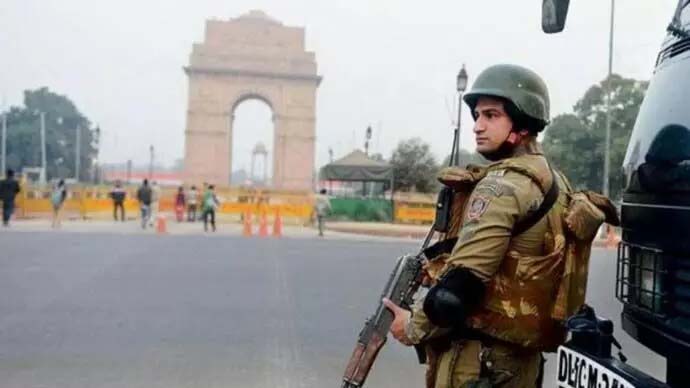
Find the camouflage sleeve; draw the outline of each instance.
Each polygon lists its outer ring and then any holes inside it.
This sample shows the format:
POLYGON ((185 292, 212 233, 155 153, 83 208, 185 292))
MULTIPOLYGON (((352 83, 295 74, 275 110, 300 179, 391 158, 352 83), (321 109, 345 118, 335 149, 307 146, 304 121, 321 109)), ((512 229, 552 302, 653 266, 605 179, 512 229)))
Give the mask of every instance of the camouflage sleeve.
POLYGON ((405 328, 405 333, 409 340, 414 344, 419 344, 424 341, 444 335, 450 332, 450 329, 446 328, 441 328, 430 322, 423 310, 423 305, 424 297, 417 299, 412 308, 412 314, 405 328))
POLYGON ((507 251, 511 238, 511 232, 517 220, 525 216, 529 210, 534 210, 538 207, 543 197, 539 187, 528 177, 522 174, 508 170, 498 170, 492 172, 479 182, 469 198, 463 219, 463 223, 458 236, 458 240, 448 261, 450 267, 462 266, 469 269, 484 281, 488 281, 497 271, 507 251))

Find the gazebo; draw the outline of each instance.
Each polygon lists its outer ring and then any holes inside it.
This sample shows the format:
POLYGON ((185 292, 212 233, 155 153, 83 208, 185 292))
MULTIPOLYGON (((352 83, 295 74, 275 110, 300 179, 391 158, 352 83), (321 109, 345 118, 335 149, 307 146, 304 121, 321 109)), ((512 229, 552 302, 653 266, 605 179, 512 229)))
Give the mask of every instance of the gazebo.
MULTIPOLYGON (((335 182, 363 182, 363 190, 368 182, 378 182, 389 183, 391 192, 390 207, 391 217, 393 210, 393 190, 394 180, 393 167, 387 163, 369 158, 362 150, 355 150, 342 158, 332 162, 322 167, 319 174, 320 181, 335 182)), ((356 207, 360 208, 365 205, 361 203, 355 204, 353 203, 343 207, 356 207)), ((369 199, 369 205, 374 206, 373 199, 369 199)))

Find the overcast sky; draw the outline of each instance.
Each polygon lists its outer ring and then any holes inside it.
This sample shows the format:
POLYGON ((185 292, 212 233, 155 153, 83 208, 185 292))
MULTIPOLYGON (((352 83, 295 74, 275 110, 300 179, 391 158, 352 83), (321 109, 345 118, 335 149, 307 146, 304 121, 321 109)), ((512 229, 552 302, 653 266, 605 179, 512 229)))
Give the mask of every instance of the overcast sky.
MULTIPOLYGON (((568 112, 589 86, 606 76, 610 1, 600 0, 572 0, 568 26, 561 35, 544 35, 540 29, 540 1, 476 0, 431 1, 393 0, 293 0, 171 1, 1 0, 0 13, 0 104, 21 105, 23 90, 45 86, 72 99, 86 116, 100 125, 104 133, 101 158, 108 162, 148 162, 148 144, 155 144, 158 159, 169 164, 183 156, 187 81, 181 67, 187 64, 192 43, 202 41, 206 18, 230 19, 257 8, 288 26, 305 26, 307 50, 315 51, 320 75, 324 77, 317 96, 317 167, 328 161, 328 148, 332 146, 336 159, 356 147, 362 148, 367 124, 374 128, 373 149, 388 157, 398 141, 418 135, 430 143, 439 160, 450 151, 455 103, 455 77, 461 65, 466 63, 471 81, 483 68, 496 63, 517 63, 534 69, 547 81, 552 99, 552 115, 568 112)), ((675 0, 617 0, 614 71, 628 77, 648 79, 666 26, 674 10, 675 0)), ((234 169, 249 167, 249 152, 258 140, 272 148, 272 127, 269 108, 251 100, 241 105, 236 113, 234 169)), ((466 108, 463 117, 463 147, 473 150, 471 118, 466 108)))

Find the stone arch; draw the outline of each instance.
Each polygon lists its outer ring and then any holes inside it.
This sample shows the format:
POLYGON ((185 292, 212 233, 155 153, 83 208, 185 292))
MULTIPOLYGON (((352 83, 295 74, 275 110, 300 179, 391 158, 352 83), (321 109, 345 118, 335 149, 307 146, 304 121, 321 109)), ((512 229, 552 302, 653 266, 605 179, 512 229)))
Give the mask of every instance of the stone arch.
MULTIPOLYGON (((271 139, 268 143, 271 147, 270 151, 263 160, 263 164, 268 160, 274 161, 273 148, 273 143, 275 140, 275 121, 276 115, 274 105, 269 99, 260 93, 254 91, 240 94, 230 108, 229 125, 228 147, 231 152, 230 159, 231 162, 230 173, 233 173, 233 169, 240 167, 233 164, 237 161, 238 152, 246 152, 247 150, 240 151, 237 142, 243 134, 237 132, 237 122, 238 108, 248 101, 259 101, 266 108, 270 111, 269 118, 271 125, 271 139), (233 162, 233 156, 235 160, 233 162)), ((271 186, 272 179, 268 179, 265 183, 271 186)), ((266 132, 262 132, 262 137, 266 136, 266 132)), ((250 166, 251 168, 246 172, 249 173, 254 166, 250 166)), ((262 115, 262 123, 265 116, 262 115)))
POLYGON ((273 104, 270 99, 265 96, 259 92, 253 91, 249 92, 242 92, 233 103, 231 107, 231 111, 233 114, 239 105, 246 101, 251 100, 258 100, 264 103, 270 108, 273 113, 274 111, 273 104))
POLYGON ((314 53, 304 50, 304 28, 287 27, 258 11, 252 11, 245 15, 228 21, 209 20, 206 24, 205 41, 194 45, 190 59, 190 65, 184 68, 189 80, 187 123, 185 138, 185 174, 188 181, 198 182, 202 181, 226 184, 230 176, 234 111, 239 104, 248 99, 260 99, 272 109, 274 126, 273 157, 273 186, 277 188, 307 190, 311 188, 314 168, 316 91, 322 77, 318 76, 314 53))

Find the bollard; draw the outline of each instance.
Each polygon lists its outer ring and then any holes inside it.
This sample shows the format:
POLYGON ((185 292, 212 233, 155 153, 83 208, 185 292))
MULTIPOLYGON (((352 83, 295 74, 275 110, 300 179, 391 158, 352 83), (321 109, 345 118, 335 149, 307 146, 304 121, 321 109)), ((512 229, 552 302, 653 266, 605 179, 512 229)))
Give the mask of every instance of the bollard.
POLYGON ((252 219, 251 213, 250 211, 246 211, 244 217, 243 223, 244 225, 243 232, 243 236, 247 237, 251 237, 252 235, 252 219))
POLYGON ((615 249, 617 248, 620 241, 620 238, 615 234, 614 229, 614 228, 607 224, 606 226, 607 230, 606 247, 610 249, 615 249))
POLYGON ((277 208, 275 212, 275 216, 273 228, 273 237, 282 237, 282 231, 283 227, 280 212, 281 211, 277 208))
POLYGON ((268 235, 267 216, 265 211, 263 211, 260 220, 259 233, 258 233, 260 237, 267 237, 268 235))
POLYGON ((156 221, 156 230, 157 234, 166 234, 167 232, 167 223, 165 215, 161 215, 163 214, 157 216, 156 221))

